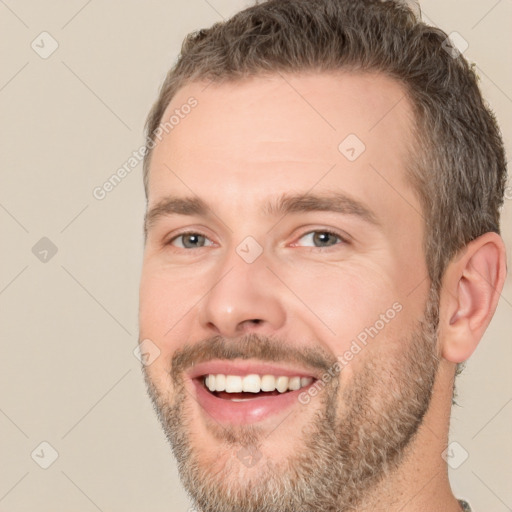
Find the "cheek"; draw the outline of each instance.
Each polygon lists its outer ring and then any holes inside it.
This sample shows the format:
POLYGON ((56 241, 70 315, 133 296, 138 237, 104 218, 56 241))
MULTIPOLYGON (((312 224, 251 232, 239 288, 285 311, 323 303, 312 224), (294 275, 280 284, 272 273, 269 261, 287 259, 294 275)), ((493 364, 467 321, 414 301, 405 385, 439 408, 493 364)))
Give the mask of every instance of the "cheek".
POLYGON ((370 270, 367 265, 353 264, 342 266, 318 265, 309 269, 302 265, 300 271, 292 269, 284 279, 300 300, 294 308, 302 308, 306 306, 317 318, 328 326, 341 340, 347 336, 355 334, 369 324, 374 322, 398 300, 399 294, 382 270, 370 270))
POLYGON ((139 336, 140 340, 148 339, 158 347, 159 355, 150 365, 145 367, 145 371, 150 380, 156 388, 170 399, 174 392, 174 388, 170 374, 172 357, 176 349, 188 339, 189 333, 187 327, 186 314, 190 309, 189 300, 183 297, 183 284, 169 278, 169 272, 162 271, 162 269, 152 269, 144 267, 141 278, 139 296, 139 336))
MULTIPOLYGON (((171 273, 162 270, 156 271, 149 269, 144 269, 142 273, 139 296, 139 333, 140 339, 149 338, 157 345, 166 361, 170 361, 170 357, 179 344, 183 344, 187 339, 187 314, 201 295, 199 290, 195 290, 174 275, 170 277, 171 273)), ((194 287, 194 279, 187 281, 194 287)))
POLYGON ((169 308, 169 290, 164 281, 160 279, 154 274, 146 271, 142 274, 139 295, 139 318, 140 332, 141 336, 152 338, 160 338, 165 332, 165 325, 168 321, 166 312, 169 308))
POLYGON ((410 328, 411 317, 415 315, 406 304, 406 298, 398 289, 397 281, 386 272, 382 266, 374 267, 362 262, 353 262, 343 266, 319 265, 315 268, 303 266, 301 271, 290 269, 287 276, 283 278, 301 300, 293 299, 287 304, 294 312, 299 321, 309 324, 308 328, 315 326, 313 330, 325 349, 336 357, 345 370, 344 374, 347 379, 368 358, 379 353, 391 357, 402 337, 410 328))

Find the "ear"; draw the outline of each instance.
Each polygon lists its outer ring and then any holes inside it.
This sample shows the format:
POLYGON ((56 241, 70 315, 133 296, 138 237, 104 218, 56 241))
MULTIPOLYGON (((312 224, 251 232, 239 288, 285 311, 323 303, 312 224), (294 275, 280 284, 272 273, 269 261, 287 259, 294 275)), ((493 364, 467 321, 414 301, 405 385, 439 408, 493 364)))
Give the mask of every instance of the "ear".
POLYGON ((459 363, 469 358, 476 348, 491 320, 496 309, 506 276, 506 260, 505 247, 502 239, 497 233, 488 232, 469 243, 449 263, 443 277, 440 295, 440 312, 439 335, 442 356, 450 362, 459 363))

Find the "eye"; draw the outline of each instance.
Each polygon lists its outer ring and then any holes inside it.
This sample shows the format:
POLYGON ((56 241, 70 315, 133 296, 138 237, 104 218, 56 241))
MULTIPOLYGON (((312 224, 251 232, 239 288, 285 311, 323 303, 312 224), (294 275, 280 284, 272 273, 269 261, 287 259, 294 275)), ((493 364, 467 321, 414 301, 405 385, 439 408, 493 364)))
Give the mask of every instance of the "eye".
POLYGON ((301 245, 320 248, 325 247, 329 247, 343 243, 347 241, 335 232, 324 230, 319 230, 317 231, 312 231, 302 236, 297 243, 298 246, 302 240, 303 242, 301 245))
POLYGON ((167 244, 177 247, 185 249, 191 249, 204 247, 213 245, 213 242, 203 235, 199 233, 193 232, 187 232, 176 236, 171 239, 167 244))

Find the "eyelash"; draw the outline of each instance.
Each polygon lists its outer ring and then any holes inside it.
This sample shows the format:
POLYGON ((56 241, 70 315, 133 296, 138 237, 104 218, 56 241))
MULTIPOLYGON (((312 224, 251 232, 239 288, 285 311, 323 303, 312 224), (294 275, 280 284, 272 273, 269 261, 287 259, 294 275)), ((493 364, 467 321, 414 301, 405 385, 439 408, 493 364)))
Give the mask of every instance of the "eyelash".
MULTIPOLYGON (((299 240, 310 234, 319 233, 331 235, 339 239, 341 241, 331 246, 321 247, 308 246, 309 249, 313 251, 318 251, 316 250, 324 251, 328 250, 340 245, 346 245, 350 243, 348 239, 344 236, 337 232, 333 230, 325 229, 317 229, 305 232, 298 237, 298 241, 299 240)), ((208 236, 203 233, 199 231, 186 231, 173 236, 171 239, 164 244, 167 245, 172 246, 172 242, 180 238, 189 235, 198 235, 203 237, 211 241, 208 236)), ((191 248, 186 248, 176 247, 176 249, 191 250, 191 248)), ((205 248, 203 247, 199 247, 198 249, 205 248)), ((294 242, 294 246, 296 246, 294 242)))

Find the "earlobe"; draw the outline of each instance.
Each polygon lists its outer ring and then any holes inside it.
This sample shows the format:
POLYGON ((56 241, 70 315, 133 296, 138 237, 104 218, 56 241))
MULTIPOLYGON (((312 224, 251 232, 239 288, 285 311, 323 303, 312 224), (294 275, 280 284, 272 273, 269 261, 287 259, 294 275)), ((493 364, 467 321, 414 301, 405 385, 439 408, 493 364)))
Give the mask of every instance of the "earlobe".
POLYGON ((440 324, 439 328, 442 356, 452 363, 460 363, 469 358, 476 348, 492 318, 496 309, 506 275, 506 260, 504 242, 497 233, 490 232, 482 235, 468 244, 463 250, 462 254, 452 260, 449 264, 444 274, 440 297, 440 324))

